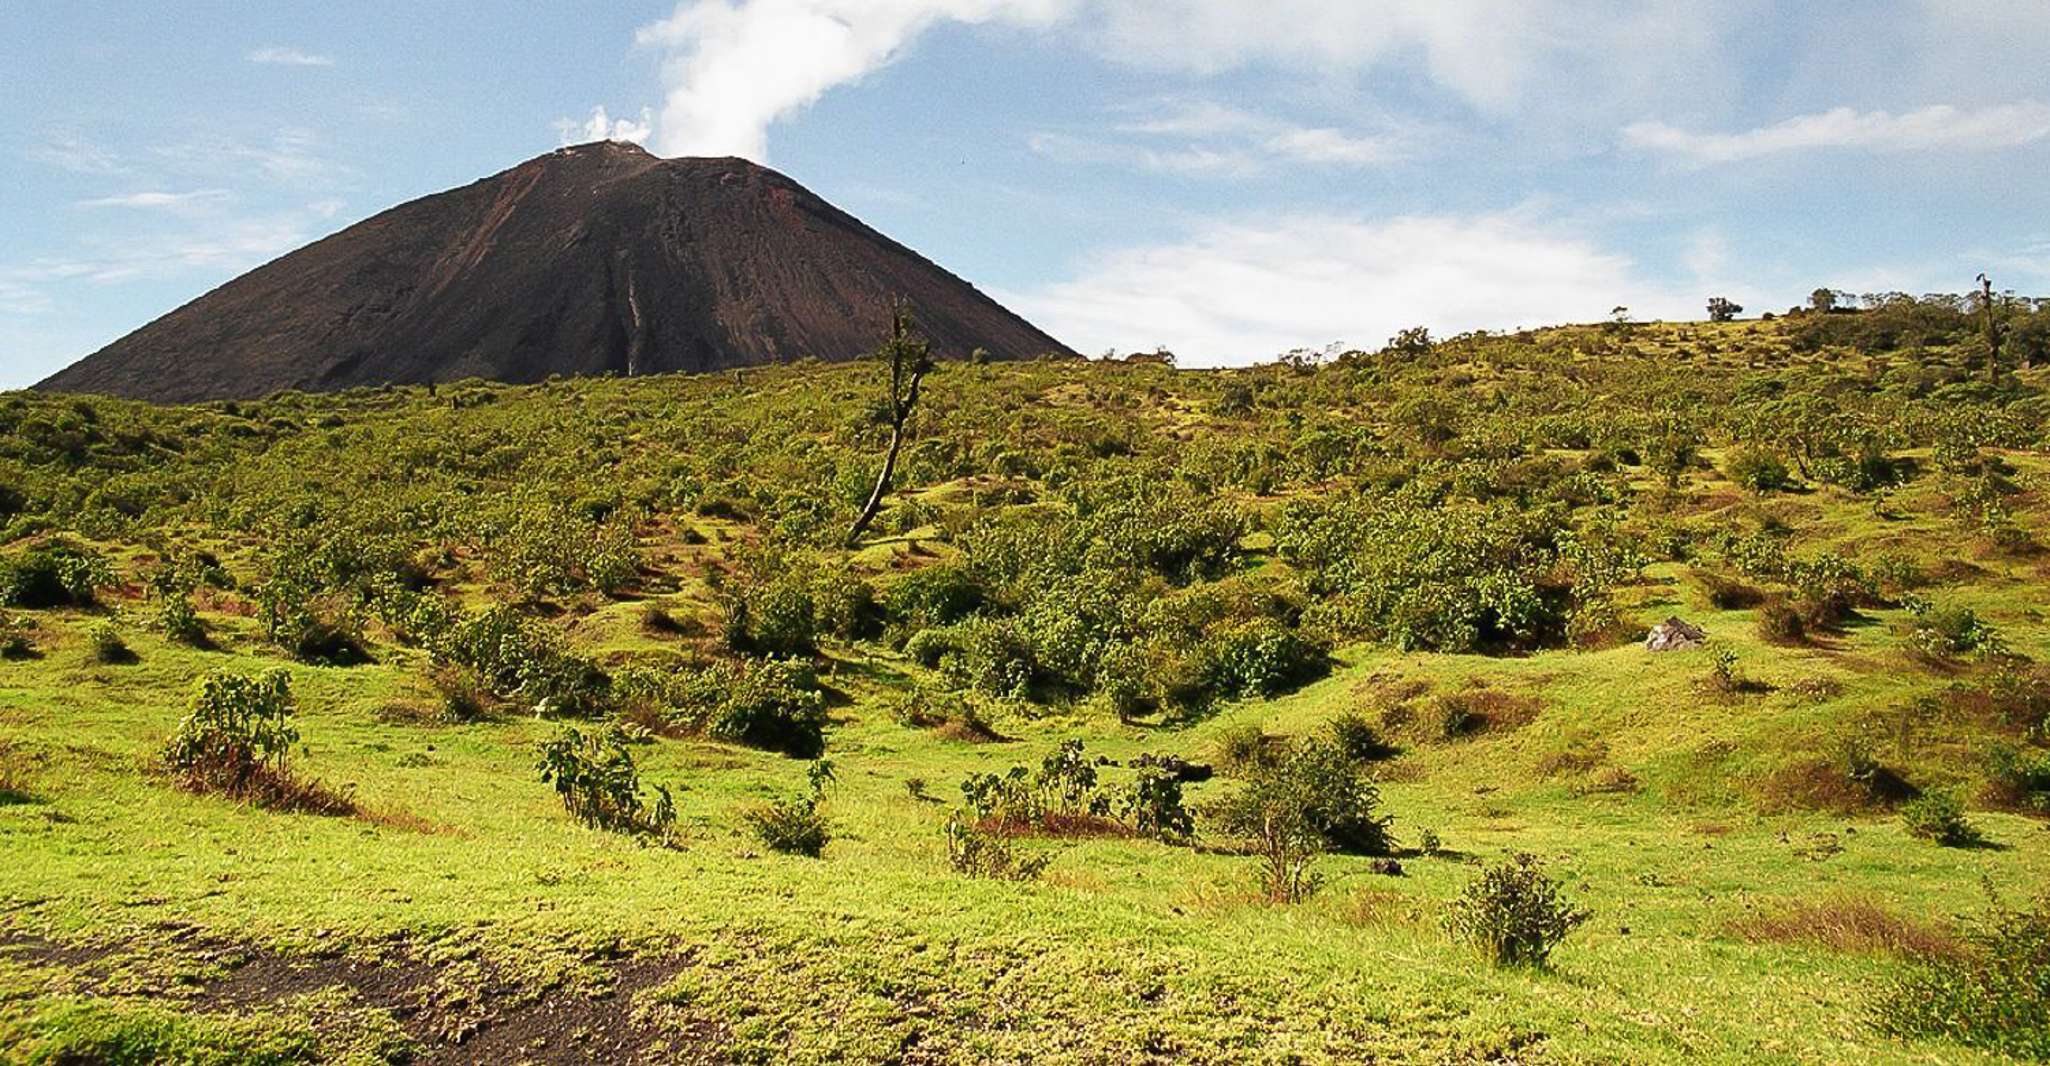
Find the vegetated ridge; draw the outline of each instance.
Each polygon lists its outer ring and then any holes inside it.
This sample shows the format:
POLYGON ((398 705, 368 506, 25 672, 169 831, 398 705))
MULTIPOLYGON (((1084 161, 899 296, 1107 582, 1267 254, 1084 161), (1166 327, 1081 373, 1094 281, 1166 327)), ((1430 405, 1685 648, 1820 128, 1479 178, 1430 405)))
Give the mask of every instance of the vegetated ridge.
POLYGON ((775 172, 738 158, 658 158, 632 144, 604 142, 555 151, 468 186, 403 204, 239 277, 47 379, 42 389, 171 402, 257 397, 288 389, 314 391, 480 378, 526 384, 557 375, 623 375, 712 370, 814 357, 836 362, 863 354, 885 330, 896 300, 910 304, 941 356, 962 357, 979 348, 1001 360, 1070 350, 953 275, 775 172))

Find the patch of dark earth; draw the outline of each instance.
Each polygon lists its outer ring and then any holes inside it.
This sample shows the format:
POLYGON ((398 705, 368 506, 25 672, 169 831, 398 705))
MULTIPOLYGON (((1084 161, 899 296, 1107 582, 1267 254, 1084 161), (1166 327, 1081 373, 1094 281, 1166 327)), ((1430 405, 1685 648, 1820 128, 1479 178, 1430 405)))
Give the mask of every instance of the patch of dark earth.
POLYGON ((661 956, 601 955, 585 960, 601 972, 594 981, 538 987, 481 960, 429 961, 400 937, 384 943, 370 957, 333 952, 299 955, 207 936, 190 926, 159 926, 147 947, 109 942, 68 943, 16 931, 0 930, 0 959, 69 972, 91 989, 141 950, 155 960, 185 962, 199 975, 193 985, 162 989, 140 998, 161 1006, 168 994, 189 1011, 244 1013, 269 1008, 297 996, 342 986, 360 1006, 381 1010, 403 1027, 415 1046, 413 1062, 425 1066, 472 1062, 527 1063, 549 1066, 595 1063, 690 1063, 723 1061, 729 1035, 718 1025, 686 1019, 673 1009, 638 1004, 637 997, 668 982, 691 963, 687 954, 661 956))

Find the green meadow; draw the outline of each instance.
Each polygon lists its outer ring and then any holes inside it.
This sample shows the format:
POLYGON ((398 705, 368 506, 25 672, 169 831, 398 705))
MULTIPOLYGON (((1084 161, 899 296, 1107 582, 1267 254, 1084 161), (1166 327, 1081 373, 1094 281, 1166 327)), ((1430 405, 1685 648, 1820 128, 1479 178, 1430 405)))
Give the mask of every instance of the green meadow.
POLYGON ((176 408, 29 393, 0 397, 0 625, 0 1062, 734 1061, 739 1062, 1997 1062, 2046 1052, 2042 943, 2034 988, 1981 1015, 1990 929, 2042 922, 2050 874, 2050 432, 2043 370, 1982 371, 1966 324, 1909 337, 1877 311, 1747 323, 1591 327, 1457 338, 1216 373, 1134 361, 943 365, 931 375, 882 518, 851 548, 844 535, 880 464, 882 366, 805 364, 707 376, 388 389, 176 408), (1377 740, 1351 764, 1388 836, 1366 853, 1312 847, 1309 892, 1284 899, 1260 880, 1261 850, 1219 812, 1273 771, 1256 751, 1308 750, 1343 722, 1377 740), (297 734, 278 766, 331 805, 211 788, 165 760, 208 675, 286 673, 297 734), (1447 924, 1470 884, 1522 854, 1586 917, 1537 965, 1497 966, 1447 924), (627 754, 642 800, 668 790, 673 824, 582 825, 536 768, 539 748, 568 728, 627 754), (961 784, 1042 761, 1080 740, 1103 802, 1073 819, 992 816, 961 784), (1149 754, 1210 768, 1172 786, 1193 832, 1152 833, 1125 804, 1149 754), (750 817, 806 793, 815 755, 832 768, 811 809, 829 834, 817 857, 775 850, 750 817), (1022 879, 977 876, 949 860, 949 823, 1044 867, 1022 879), (1961 984, 1956 1015, 1903 1015, 1931 974, 1961 984), (1670 617, 1701 627, 1699 647, 1651 653, 1644 634, 1670 617))

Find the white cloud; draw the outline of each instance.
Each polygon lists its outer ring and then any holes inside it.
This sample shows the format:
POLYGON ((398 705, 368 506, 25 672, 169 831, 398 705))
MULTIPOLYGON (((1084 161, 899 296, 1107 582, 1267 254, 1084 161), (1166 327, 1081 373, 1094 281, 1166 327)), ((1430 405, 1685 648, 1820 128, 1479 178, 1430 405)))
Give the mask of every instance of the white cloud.
POLYGON ((296 48, 284 46, 267 46, 252 51, 246 57, 249 62, 258 64, 306 67, 332 67, 335 61, 329 57, 310 53, 296 48))
POLYGON ((76 133, 60 132, 49 134, 26 150, 26 157, 32 161, 80 174, 107 175, 125 173, 127 168, 113 152, 76 133))
POLYGON ((684 0, 669 18, 639 29, 638 43, 666 51, 663 75, 667 87, 655 143, 664 155, 738 155, 759 160, 767 158, 766 131, 773 122, 808 107, 831 88, 854 81, 898 58, 917 37, 941 22, 1049 24, 1073 8, 1076 0, 684 0))
MULTIPOLYGON (((1645 100, 1654 89, 1697 96, 1721 32, 1761 0, 1672 0, 1653 6, 1606 0, 1053 0, 681 0, 670 17, 637 30, 637 43, 662 52, 665 99, 657 111, 654 145, 665 154, 736 154, 763 160, 770 126, 900 58, 922 34, 944 23, 1001 24, 1039 30, 1060 29, 1105 60, 1131 66, 1204 76, 1261 64, 1317 79, 1351 77, 1385 62, 1414 62, 1428 79, 1477 110, 1500 117, 1532 103, 1532 85, 1548 86, 1543 98, 1586 119, 1597 98, 1645 100)), ((1295 139, 1297 151, 1337 162, 1380 155, 1381 145, 1346 141, 1338 130, 1312 130, 1295 139)), ((1199 154, 1168 165, 1224 168, 1199 154)))
POLYGON ((1700 295, 1647 281, 1629 259, 1517 213, 1474 216, 1419 215, 1382 220, 1326 215, 1292 215, 1214 223, 1179 241, 1113 252, 1088 261, 1072 279, 1033 290, 1001 294, 1007 303, 1079 350, 1141 349, 1164 343, 1190 365, 1233 365, 1254 362, 1299 347, 1320 347, 1335 340, 1372 349, 1408 326, 1426 325, 1440 335, 1475 329, 1501 329, 1603 319, 1618 304, 1640 317, 1700 317, 1700 295))
POLYGON ((617 141, 641 144, 647 142, 654 134, 652 109, 642 108, 638 121, 625 118, 613 120, 603 106, 593 107, 589 118, 581 124, 569 119, 559 119, 554 125, 564 146, 602 141, 617 141))
MULTIPOLYGON (((1420 57, 1431 78, 1480 108, 1499 111, 1517 102, 1541 53, 1575 41, 1574 23, 1593 5, 1575 0, 1203 0, 1154 0, 1145 4, 1103 1, 1091 17, 1091 36, 1106 57, 1143 66, 1210 74, 1254 64, 1306 65, 1328 72, 1355 72, 1406 53, 1420 57)), ((1617 22, 1629 21, 1627 13, 1617 13, 1617 22)))
POLYGON ((74 205, 83 208, 115 208, 180 211, 188 210, 229 199, 230 194, 225 190, 207 189, 180 193, 149 191, 80 200, 74 205))
POLYGON ((1371 134, 1294 123, 1208 100, 1174 104, 1149 117, 1115 127, 1121 138, 1041 132, 1027 138, 1033 152, 1065 162, 1117 165, 1195 176, 1250 178, 1279 165, 1342 167, 1378 167, 1418 155, 1423 137, 1414 129, 1391 129, 1371 134))
POLYGON ((2050 136, 2050 104, 2027 102, 1970 109, 1938 104, 1898 114, 1881 111, 1862 112, 1846 107, 1792 118, 1770 126, 1732 134, 1695 133, 1656 121, 1637 122, 1622 130, 1625 143, 1699 164, 1731 163, 1780 153, 1831 148, 1892 152, 1935 150, 1990 150, 2024 145, 2050 136))
POLYGON ((352 169, 329 160, 323 153, 324 141, 318 133, 302 127, 286 127, 276 130, 266 142, 254 142, 223 136, 213 136, 156 148, 158 159, 187 174, 212 176, 216 181, 226 176, 242 180, 255 173, 281 183, 297 185, 319 185, 332 183, 350 174, 352 169))

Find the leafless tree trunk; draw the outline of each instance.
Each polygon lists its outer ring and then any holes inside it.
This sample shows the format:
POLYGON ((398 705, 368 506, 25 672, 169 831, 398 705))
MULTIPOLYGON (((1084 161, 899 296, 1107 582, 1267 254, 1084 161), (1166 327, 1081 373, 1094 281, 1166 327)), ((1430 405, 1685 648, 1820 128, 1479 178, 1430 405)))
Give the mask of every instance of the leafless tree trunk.
POLYGON ((2000 333, 1995 313, 1994 294, 1989 276, 1981 272, 1977 279, 1981 285, 1982 311, 1984 318, 1984 332, 1987 348, 1986 371, 1989 382, 1997 382, 1999 369, 2000 333))
POLYGON ((918 402, 923 378, 932 367, 929 343, 913 336, 915 327, 908 309, 899 306, 893 318, 892 335, 880 354, 889 357, 891 371, 888 415, 891 425, 891 437, 881 470, 871 494, 847 535, 846 545, 853 547, 872 523, 891 489, 894 470, 904 441, 906 426, 918 402))

